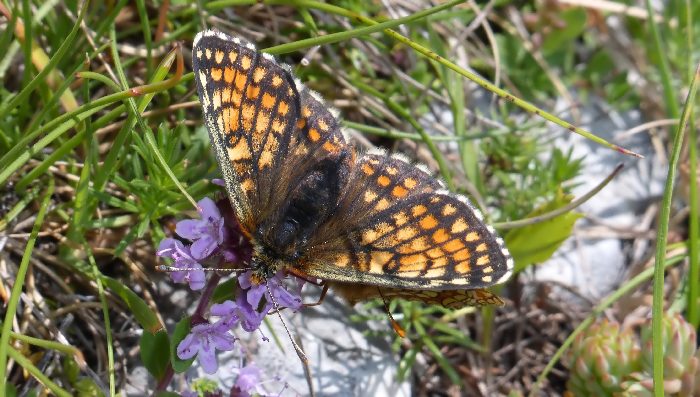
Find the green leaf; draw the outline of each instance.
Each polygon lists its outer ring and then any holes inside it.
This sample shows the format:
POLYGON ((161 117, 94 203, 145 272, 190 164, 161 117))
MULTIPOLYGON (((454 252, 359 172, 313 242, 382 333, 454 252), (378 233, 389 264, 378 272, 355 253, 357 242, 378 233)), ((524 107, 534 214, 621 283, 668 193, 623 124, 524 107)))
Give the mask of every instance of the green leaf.
POLYGON ((170 352, 170 346, 168 334, 163 329, 153 334, 149 332, 144 332, 140 340, 140 351, 141 359, 148 371, 157 379, 161 379, 164 375, 169 364, 170 352))
POLYGON ((142 328, 148 332, 154 333, 158 331, 162 328, 161 324, 156 315, 145 302, 136 294, 117 280, 104 276, 101 279, 104 284, 124 301, 142 328))
POLYGON ((177 373, 182 373, 189 369, 193 362, 195 357, 188 360, 181 360, 177 355, 177 346, 186 336, 191 331, 190 322, 191 318, 188 316, 178 322, 172 335, 170 346, 170 354, 173 370, 177 373))
MULTIPOLYGON (((574 224, 583 215, 573 212, 569 212, 546 221, 511 230, 505 237, 506 244, 515 262, 515 271, 520 271, 530 265, 543 262, 551 257, 554 253, 571 234, 574 224)), ((528 217, 538 216, 569 204, 573 200, 573 196, 559 192, 555 200, 535 209, 528 217)))

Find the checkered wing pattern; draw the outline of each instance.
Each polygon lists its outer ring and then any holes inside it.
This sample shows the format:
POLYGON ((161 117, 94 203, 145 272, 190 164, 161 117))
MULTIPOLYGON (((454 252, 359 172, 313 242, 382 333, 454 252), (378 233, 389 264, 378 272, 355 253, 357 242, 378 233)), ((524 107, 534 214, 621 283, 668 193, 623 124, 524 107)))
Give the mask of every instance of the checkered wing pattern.
POLYGON ((319 236, 336 236, 331 239, 314 245, 305 259, 309 262, 301 268, 312 276, 342 282, 353 280, 367 284, 400 288, 436 290, 470 289, 486 287, 503 281, 509 277, 512 270, 512 261, 502 241, 491 227, 484 224, 480 212, 471 206, 465 198, 442 189, 442 185, 425 171, 407 163, 403 158, 391 157, 380 153, 366 155, 358 161, 351 174, 338 209, 343 216, 325 225, 319 236))
POLYGON ((242 226, 251 235, 261 224, 278 221, 277 214, 294 187, 299 185, 320 163, 334 161, 340 164, 351 160, 351 151, 344 141, 336 120, 309 91, 296 83, 289 70, 276 62, 272 56, 258 52, 252 44, 219 32, 207 31, 196 36, 193 51, 193 68, 206 123, 224 178, 229 196, 242 226))

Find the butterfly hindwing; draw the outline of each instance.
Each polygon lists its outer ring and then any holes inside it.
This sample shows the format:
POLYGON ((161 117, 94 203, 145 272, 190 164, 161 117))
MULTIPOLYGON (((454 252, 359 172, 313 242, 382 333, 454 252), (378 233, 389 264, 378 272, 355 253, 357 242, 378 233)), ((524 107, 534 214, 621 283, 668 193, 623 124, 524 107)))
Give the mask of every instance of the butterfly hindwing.
POLYGON ((303 270, 313 276, 335 281, 346 282, 357 279, 366 284, 402 288, 439 290, 484 288, 504 280, 512 273, 512 260, 494 230, 482 222, 480 213, 470 205, 466 199, 441 189, 441 184, 421 170, 399 159, 386 156, 369 155, 360 160, 348 183, 349 187, 341 201, 340 211, 343 215, 322 234, 336 236, 324 244, 320 244, 311 251, 303 270))

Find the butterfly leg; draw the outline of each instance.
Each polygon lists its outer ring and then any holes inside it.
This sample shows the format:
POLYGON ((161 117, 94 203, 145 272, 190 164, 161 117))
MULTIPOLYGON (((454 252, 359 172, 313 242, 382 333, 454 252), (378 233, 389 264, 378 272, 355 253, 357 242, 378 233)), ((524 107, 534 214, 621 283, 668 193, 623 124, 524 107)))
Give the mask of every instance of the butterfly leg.
POLYGON ((316 302, 312 303, 307 303, 303 304, 303 307, 308 307, 317 306, 321 304, 325 298, 326 295, 329 288, 329 284, 324 283, 323 286, 323 290, 322 290, 319 298, 316 302))

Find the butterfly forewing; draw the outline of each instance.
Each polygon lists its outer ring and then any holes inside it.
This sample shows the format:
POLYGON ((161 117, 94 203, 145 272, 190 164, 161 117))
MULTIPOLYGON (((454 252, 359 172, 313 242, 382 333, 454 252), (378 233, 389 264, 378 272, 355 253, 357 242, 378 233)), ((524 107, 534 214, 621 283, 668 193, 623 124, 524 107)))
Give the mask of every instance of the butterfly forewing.
POLYGON ((226 181, 226 186, 240 221, 249 231, 255 227, 275 205, 275 200, 287 193, 288 186, 280 181, 279 175, 289 168, 285 163, 300 110, 300 98, 290 73, 275 62, 271 56, 259 53, 250 43, 213 31, 198 34, 193 50, 193 67, 207 127, 226 181))

